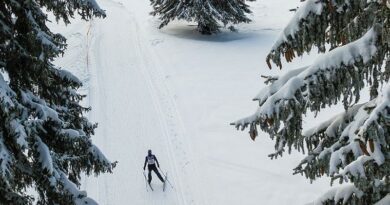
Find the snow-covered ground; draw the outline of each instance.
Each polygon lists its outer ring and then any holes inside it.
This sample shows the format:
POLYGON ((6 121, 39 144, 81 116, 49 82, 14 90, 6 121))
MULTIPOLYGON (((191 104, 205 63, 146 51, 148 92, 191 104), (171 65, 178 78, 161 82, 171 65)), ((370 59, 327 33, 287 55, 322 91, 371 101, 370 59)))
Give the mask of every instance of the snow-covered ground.
MULTIPOLYGON (((329 181, 325 179, 311 184, 304 177, 292 175, 292 170, 303 156, 296 152, 277 160, 271 160, 266 156, 273 151, 273 142, 264 133, 253 143, 246 132, 237 131, 228 123, 253 113, 257 106, 251 100, 264 85, 259 75, 272 75, 284 73, 289 69, 301 67, 312 61, 312 57, 298 59, 290 64, 284 64, 283 70, 269 70, 265 62, 266 55, 281 30, 294 13, 287 11, 299 5, 299 0, 259 0, 251 4, 253 12, 253 23, 238 26, 239 32, 234 33, 227 31, 211 36, 202 36, 195 31, 195 24, 184 22, 173 22, 161 30, 157 29, 158 19, 147 14, 151 11, 148 0, 96 0, 107 13, 107 18, 85 22, 75 19, 71 25, 52 25, 56 31, 63 33, 68 39, 69 47, 64 57, 55 61, 59 65, 70 70, 84 82, 84 88, 80 91, 89 95, 85 103, 93 108, 89 118, 99 124, 94 141, 110 159, 120 161, 114 173, 85 179, 82 188, 87 190, 89 195, 102 204, 156 204, 177 205, 192 204, 224 205, 279 204, 304 204, 313 200, 329 188, 329 181), (142 168, 147 149, 152 149, 157 156, 163 170, 167 171, 174 188, 168 187, 166 192, 162 192, 162 184, 154 177, 153 184, 155 192, 146 192, 142 168)), ((310 120, 308 127, 319 121, 310 120)))

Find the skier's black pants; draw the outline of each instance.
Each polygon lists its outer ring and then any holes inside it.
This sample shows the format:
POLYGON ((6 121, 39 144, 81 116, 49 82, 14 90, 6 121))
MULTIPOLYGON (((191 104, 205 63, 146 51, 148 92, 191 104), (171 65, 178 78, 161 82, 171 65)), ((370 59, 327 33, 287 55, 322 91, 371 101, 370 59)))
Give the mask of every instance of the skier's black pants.
POLYGON ((160 173, 159 172, 155 164, 150 164, 152 165, 148 165, 148 182, 151 183, 152 179, 152 169, 158 177, 163 183, 164 181, 164 180, 160 173))

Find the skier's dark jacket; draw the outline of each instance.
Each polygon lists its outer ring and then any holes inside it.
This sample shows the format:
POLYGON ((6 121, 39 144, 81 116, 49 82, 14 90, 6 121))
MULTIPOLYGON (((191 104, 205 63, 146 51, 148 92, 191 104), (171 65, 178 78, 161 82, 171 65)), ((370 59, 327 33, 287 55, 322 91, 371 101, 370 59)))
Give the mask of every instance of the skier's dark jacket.
POLYGON ((147 164, 150 165, 156 165, 153 163, 148 163, 148 161, 156 161, 154 162, 158 165, 156 166, 159 167, 159 163, 155 155, 147 155, 145 158, 144 166, 144 170, 147 164))

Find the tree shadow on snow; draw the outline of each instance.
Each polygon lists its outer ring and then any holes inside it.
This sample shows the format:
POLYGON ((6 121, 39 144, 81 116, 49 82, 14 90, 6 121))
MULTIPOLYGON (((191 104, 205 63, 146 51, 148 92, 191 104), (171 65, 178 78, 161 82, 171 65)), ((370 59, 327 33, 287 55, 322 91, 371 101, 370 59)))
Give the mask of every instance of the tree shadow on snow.
POLYGON ((160 32, 165 34, 168 35, 174 36, 178 38, 193 40, 199 41, 218 42, 228 42, 241 40, 246 39, 254 38, 258 36, 258 34, 253 32, 249 30, 240 30, 240 28, 237 32, 233 32, 225 28, 221 28, 219 33, 214 34, 210 35, 203 35, 199 32, 197 30, 197 25, 171 25, 161 29, 160 32))

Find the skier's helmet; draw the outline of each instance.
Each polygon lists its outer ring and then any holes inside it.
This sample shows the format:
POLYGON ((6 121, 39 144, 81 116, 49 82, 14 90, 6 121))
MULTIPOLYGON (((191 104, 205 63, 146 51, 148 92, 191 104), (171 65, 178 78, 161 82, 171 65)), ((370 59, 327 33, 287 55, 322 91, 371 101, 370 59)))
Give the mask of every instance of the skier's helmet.
POLYGON ((150 148, 148 151, 148 155, 151 155, 152 154, 152 150, 150 148))

